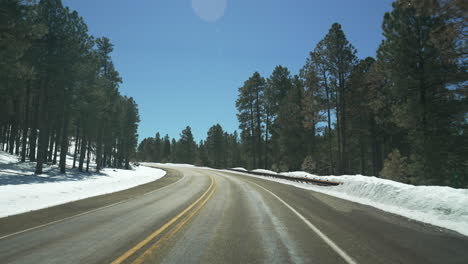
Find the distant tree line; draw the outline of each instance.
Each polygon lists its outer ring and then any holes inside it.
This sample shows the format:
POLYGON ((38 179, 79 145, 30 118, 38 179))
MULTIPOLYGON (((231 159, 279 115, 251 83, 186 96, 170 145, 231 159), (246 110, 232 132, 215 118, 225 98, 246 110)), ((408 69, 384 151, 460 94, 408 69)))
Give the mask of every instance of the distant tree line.
POLYGON ((1 0, 0 5, 0 149, 13 154, 21 155, 21 161, 36 161, 36 174, 42 173, 44 163, 59 164, 60 172, 65 172, 67 153, 71 144, 75 146, 73 156, 73 168, 77 167, 79 171, 88 170, 91 158, 95 158, 97 171, 104 167, 129 167, 130 158, 135 155, 139 117, 137 105, 133 99, 121 95, 118 90, 121 79, 110 57, 113 47, 108 38, 95 38, 88 34, 87 25, 79 14, 63 6, 61 0, 42 0, 38 2, 22 0, 1 0))
POLYGON ((160 134, 156 133, 155 137, 145 138, 139 145, 137 151, 137 159, 141 161, 152 162, 193 164, 201 166, 207 166, 217 168, 230 168, 242 164, 241 147, 237 132, 231 133, 225 132, 218 123, 209 129, 206 140, 202 140, 197 144, 195 141, 189 125, 182 131, 178 140, 174 139, 170 139, 168 135, 161 138, 160 134))
POLYGON ((220 168, 241 166, 247 168, 265 168, 277 171, 304 170, 321 175, 334 175, 353 174, 373 175, 415 184, 439 184, 459 187, 468 185, 468 91, 467 87, 466 2, 457 0, 399 0, 393 3, 393 10, 385 14, 382 27, 384 38, 377 51, 377 57, 359 60, 356 55, 357 51, 347 39, 340 24, 333 24, 327 35, 316 45, 299 73, 293 77, 287 67, 277 66, 266 80, 256 71, 240 88, 236 104, 241 135, 225 133, 219 124, 210 128, 206 139, 195 145, 188 126, 182 133, 179 141, 164 139, 165 144, 158 143, 161 139, 145 139, 140 145, 138 153, 143 160, 193 163, 220 168), (158 156, 161 150, 161 145, 165 156, 158 156))

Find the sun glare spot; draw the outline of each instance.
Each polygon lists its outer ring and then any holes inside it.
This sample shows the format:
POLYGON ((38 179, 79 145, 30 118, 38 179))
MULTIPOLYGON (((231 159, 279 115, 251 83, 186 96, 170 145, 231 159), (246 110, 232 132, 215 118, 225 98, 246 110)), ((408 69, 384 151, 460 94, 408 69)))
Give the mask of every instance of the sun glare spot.
POLYGON ((209 22, 215 22, 220 19, 224 15, 227 4, 227 0, 192 0, 192 7, 196 15, 202 19, 203 20, 209 22))

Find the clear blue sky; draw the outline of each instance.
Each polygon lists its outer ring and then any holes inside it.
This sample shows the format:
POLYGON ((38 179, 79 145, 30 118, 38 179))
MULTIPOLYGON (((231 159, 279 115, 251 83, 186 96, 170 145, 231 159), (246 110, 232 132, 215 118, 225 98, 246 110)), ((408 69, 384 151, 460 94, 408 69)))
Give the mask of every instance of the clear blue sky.
POLYGON ((238 89, 254 71, 259 71, 264 77, 268 77, 276 65, 287 66, 294 75, 302 67, 309 53, 320 39, 324 37, 333 22, 341 23, 350 42, 357 48, 359 57, 375 56, 375 52, 382 38, 381 25, 384 13, 391 10, 391 0, 206 0, 64 0, 64 4, 73 10, 77 10, 87 23, 91 34, 97 37, 104 36, 109 37, 114 45, 113 60, 124 81, 120 89, 123 94, 134 97, 139 106, 141 119, 139 130, 140 139, 154 135, 157 131, 178 138, 180 131, 189 124, 197 141, 206 137, 206 132, 211 125, 219 123, 230 133, 238 128, 235 105, 238 89), (204 7, 203 2, 214 4, 204 7), (221 12, 224 1, 227 7, 221 12))

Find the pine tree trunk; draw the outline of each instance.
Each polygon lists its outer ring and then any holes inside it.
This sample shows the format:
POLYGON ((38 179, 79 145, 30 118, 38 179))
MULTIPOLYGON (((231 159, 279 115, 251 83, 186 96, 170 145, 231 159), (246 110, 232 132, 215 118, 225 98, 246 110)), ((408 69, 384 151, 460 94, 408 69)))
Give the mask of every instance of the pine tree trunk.
POLYGON ((96 144, 96 171, 99 172, 101 168, 102 158, 102 128, 99 127, 98 130, 98 136, 96 144))
POLYGON ((80 156, 79 161, 79 165, 78 169, 81 173, 83 170, 83 165, 85 157, 86 152, 87 140, 85 135, 85 131, 83 131, 83 135, 81 139, 80 156))
POLYGON ((9 152, 10 140, 11 130, 11 126, 9 123, 7 126, 6 136, 5 145, 6 143, 5 150, 7 152, 9 152))
POLYGON ((87 155, 86 168, 86 172, 89 172, 90 161, 91 151, 91 142, 89 139, 87 145, 86 149, 87 155))
POLYGON ((9 138, 8 151, 10 154, 14 154, 14 150, 16 138, 17 132, 17 124, 16 119, 13 119, 11 124, 9 138))
POLYGON ((373 117, 370 119, 371 135, 371 142, 372 148, 371 146, 372 152, 372 175, 377 177, 379 172, 378 165, 378 161, 379 157, 378 154, 379 150, 377 138, 376 126, 374 118, 373 117))
POLYGON ((2 124, 1 126, 0 139, 0 150, 4 151, 4 145, 6 138, 6 125, 2 124))
POLYGON ((62 131, 60 127, 57 127, 57 133, 55 139, 54 146, 54 150, 53 155, 52 164, 57 164, 57 161, 58 149, 61 145, 61 143, 62 131))
POLYGON ((361 175, 365 175, 365 149, 364 140, 364 136, 361 135, 360 138, 360 161, 361 169, 360 167, 361 172, 360 173, 361 175))
POLYGON ((66 158, 68 150, 68 121, 69 123, 68 109, 64 109, 64 117, 62 126, 61 130, 61 134, 60 155, 60 160, 59 165, 60 171, 61 173, 65 173, 66 169, 66 158))
POLYGON ((341 114, 342 114, 341 123, 342 134, 341 132, 342 140, 341 139, 342 144, 342 159, 341 157, 342 163, 342 173, 347 175, 348 171, 348 165, 349 161, 347 155, 347 137, 346 130, 347 126, 346 121, 346 98, 345 91, 343 88, 341 114))
POLYGON ((37 153, 37 160, 35 174, 42 174, 42 167, 45 160, 45 156, 47 149, 48 128, 48 126, 45 121, 41 126, 41 130, 39 132, 39 139, 37 153))
MULTIPOLYGON (((258 159, 259 163, 261 163, 263 153, 260 152, 262 152, 261 141, 261 114, 259 92, 257 92, 256 95, 256 106, 257 122, 256 133, 257 141, 256 148, 258 151, 258 159)), ((260 164, 259 165, 261 168, 261 164, 260 164)))
POLYGON ((56 138, 57 125, 58 124, 54 123, 52 130, 50 134, 49 141, 49 145, 47 155, 47 162, 52 162, 53 149, 55 144, 56 138))
POLYGON ((250 119, 251 127, 251 135, 252 143, 253 165, 252 163, 254 170, 256 167, 256 139, 255 135, 254 116, 253 106, 251 105, 250 109, 250 113, 251 121, 250 119))
POLYGON ((337 171, 338 175, 342 175, 342 148, 341 141, 342 137, 341 132, 342 132, 341 125, 341 112, 340 101, 341 97, 339 93, 337 94, 336 111, 336 121, 337 141, 338 150, 337 157, 337 171))
POLYGON ((15 155, 19 155, 20 153, 21 138, 20 134, 21 136, 21 129, 19 129, 16 137, 15 150, 15 155))
POLYGON ((328 133, 329 153, 329 163, 330 161, 329 174, 331 175, 335 174, 334 165, 333 155, 332 144, 332 140, 331 119, 331 102, 330 93, 328 85, 327 78, 325 73, 323 73, 323 76, 325 84, 325 88, 327 105, 327 119, 328 133))
POLYGON ((79 127, 80 122, 78 119, 76 126, 77 130, 76 128, 75 145, 73 161, 73 168, 76 168, 76 163, 78 151, 80 144, 80 125, 79 127))
POLYGON ((30 90, 32 85, 32 81, 30 78, 26 91, 26 96, 25 109, 23 127, 22 143, 21 158, 21 162, 25 162, 26 158, 27 139, 29 126, 29 114, 30 94, 30 90))
POLYGON ((268 156, 269 150, 268 150, 269 130, 269 114, 267 114, 266 117, 265 137, 265 151, 264 149, 265 154, 264 167, 265 169, 269 169, 268 162, 268 156))
POLYGON ((36 151, 38 135, 38 124, 39 108, 39 104, 40 96, 36 95, 33 101, 34 103, 34 108, 33 112, 34 118, 33 116, 31 131, 29 141, 29 160, 32 161, 36 161, 36 151))
POLYGON ((42 174, 42 169, 43 164, 46 159, 47 150, 49 134, 49 123, 48 102, 48 92, 49 78, 47 74, 43 86, 42 93, 41 97, 42 97, 41 103, 42 102, 39 116, 41 117, 38 147, 37 154, 37 161, 36 165, 35 174, 42 174))

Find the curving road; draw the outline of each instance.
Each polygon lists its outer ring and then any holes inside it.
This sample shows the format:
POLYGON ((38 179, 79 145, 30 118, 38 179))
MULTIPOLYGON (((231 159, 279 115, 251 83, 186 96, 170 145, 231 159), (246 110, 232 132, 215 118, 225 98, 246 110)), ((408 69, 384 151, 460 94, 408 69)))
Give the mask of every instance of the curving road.
POLYGON ((0 263, 226 263, 454 263, 468 263, 468 237, 368 207, 311 191, 257 178, 218 171, 195 168, 172 168, 163 181, 120 194, 114 194, 8 218, 0 219, 0 263))

